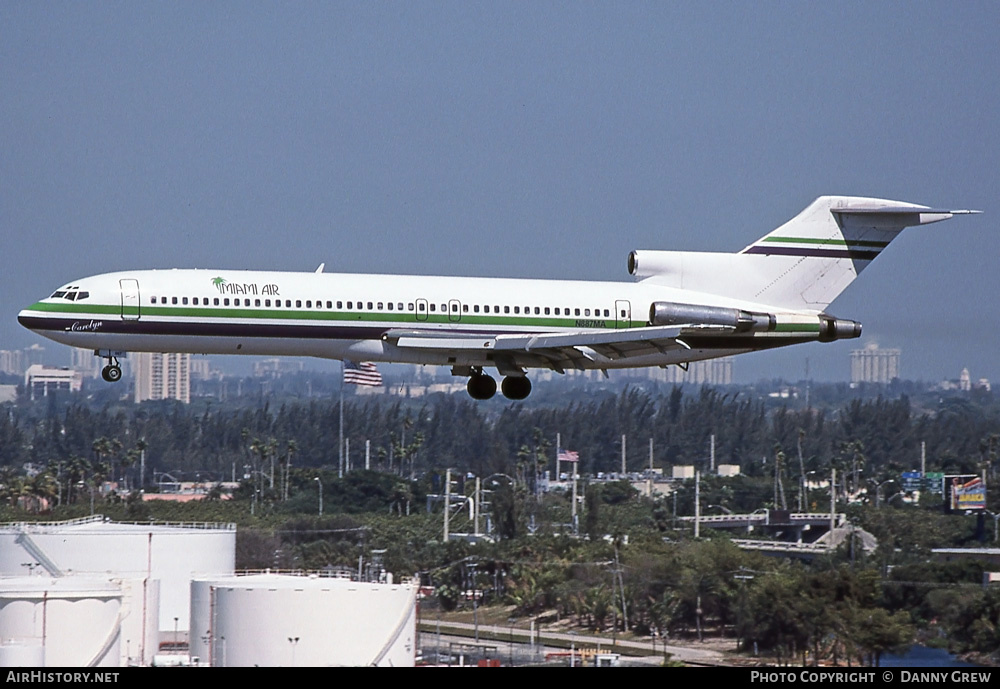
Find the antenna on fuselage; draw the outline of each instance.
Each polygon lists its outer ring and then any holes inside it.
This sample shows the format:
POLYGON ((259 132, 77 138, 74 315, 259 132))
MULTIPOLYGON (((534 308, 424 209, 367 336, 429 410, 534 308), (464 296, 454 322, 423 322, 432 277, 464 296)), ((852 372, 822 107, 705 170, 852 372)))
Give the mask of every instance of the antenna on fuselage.
POLYGON ((321 263, 315 271, 318 274, 323 272, 325 267, 325 263, 321 263))

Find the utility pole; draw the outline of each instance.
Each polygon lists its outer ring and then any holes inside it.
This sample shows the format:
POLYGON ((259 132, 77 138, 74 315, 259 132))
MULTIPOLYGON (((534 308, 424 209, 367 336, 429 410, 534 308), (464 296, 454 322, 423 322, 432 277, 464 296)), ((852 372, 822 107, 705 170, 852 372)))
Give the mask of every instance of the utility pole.
POLYGON ((700 537, 700 471, 696 470, 695 475, 695 527, 694 536, 696 539, 700 537))
POLYGON ((621 440, 621 473, 624 477, 627 472, 626 461, 626 435, 622 433, 621 440))
POLYGON ((446 469, 445 496, 444 518, 443 527, 443 542, 445 543, 449 542, 449 525, 450 501, 451 469, 446 469))

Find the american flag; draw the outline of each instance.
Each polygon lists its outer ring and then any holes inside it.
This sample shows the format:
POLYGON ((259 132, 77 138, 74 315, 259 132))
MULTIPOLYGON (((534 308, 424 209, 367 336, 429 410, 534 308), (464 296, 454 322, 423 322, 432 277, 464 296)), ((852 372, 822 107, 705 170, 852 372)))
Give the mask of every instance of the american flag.
POLYGON ((379 387, 383 386, 383 380, 374 363, 368 362, 364 362, 356 363, 348 360, 344 360, 343 381, 344 383, 364 386, 379 387))
POLYGON ((561 462, 579 462, 579 453, 575 451, 559 451, 557 456, 557 460, 561 462))

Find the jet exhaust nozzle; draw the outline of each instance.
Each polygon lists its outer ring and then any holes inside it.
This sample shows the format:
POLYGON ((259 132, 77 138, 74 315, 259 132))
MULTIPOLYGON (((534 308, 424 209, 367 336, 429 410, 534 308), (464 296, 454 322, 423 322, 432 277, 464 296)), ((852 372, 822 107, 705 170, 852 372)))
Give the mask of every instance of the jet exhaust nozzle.
POLYGON ((862 324, 853 320, 845 319, 840 319, 824 316, 821 319, 821 327, 819 340, 822 342, 829 342, 842 339, 851 339, 860 337, 862 330, 862 324))

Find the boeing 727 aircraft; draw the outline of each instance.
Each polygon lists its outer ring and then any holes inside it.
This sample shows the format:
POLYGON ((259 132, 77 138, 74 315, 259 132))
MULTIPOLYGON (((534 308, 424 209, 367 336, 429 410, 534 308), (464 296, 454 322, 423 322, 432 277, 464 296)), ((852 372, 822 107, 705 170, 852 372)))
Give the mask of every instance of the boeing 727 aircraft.
POLYGON ((486 370, 494 367, 503 378, 501 390, 508 399, 524 399, 532 390, 526 369, 614 369, 672 365, 813 341, 825 342, 861 336, 861 324, 829 315, 825 309, 905 227, 927 224, 978 211, 946 210, 874 198, 826 196, 817 199, 795 218, 737 253, 634 250, 627 259, 632 283, 359 274, 296 273, 222 270, 152 270, 119 272, 74 280, 18 314, 21 325, 56 342, 91 350, 108 361, 101 374, 110 383, 122 377, 118 359, 127 352, 283 355, 451 366, 453 375, 468 376, 468 392, 474 399, 490 399, 498 387, 486 370))

